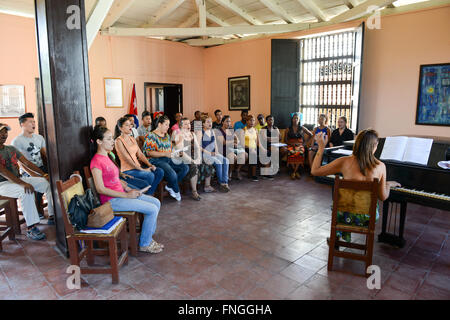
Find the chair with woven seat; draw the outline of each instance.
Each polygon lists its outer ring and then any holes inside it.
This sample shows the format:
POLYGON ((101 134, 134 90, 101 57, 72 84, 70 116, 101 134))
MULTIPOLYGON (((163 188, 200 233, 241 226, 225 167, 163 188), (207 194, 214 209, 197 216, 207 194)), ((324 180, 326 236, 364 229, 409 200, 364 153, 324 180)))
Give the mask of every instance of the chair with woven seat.
POLYGON ((0 251, 3 251, 2 242, 7 236, 9 240, 15 240, 15 234, 13 228, 13 219, 10 201, 8 200, 0 200, 0 216, 5 214, 5 225, 7 226, 1 226, 0 229, 0 251))
MULTIPOLYGON (((333 267, 333 257, 339 257, 361 261, 365 261, 366 268, 372 264, 374 236, 379 185, 378 178, 371 182, 365 181, 345 180, 336 175, 334 184, 333 201, 333 206, 329 244, 328 270, 331 271, 333 267), (338 211, 342 213, 346 212, 348 213, 369 215, 369 223, 367 227, 355 226, 339 223, 337 217, 338 211), (337 239, 337 231, 355 233, 365 235, 365 244, 341 241, 337 239), (351 252, 340 251, 338 247, 343 247, 360 250, 364 252, 363 254, 351 252)), ((370 276, 366 270, 365 275, 370 276)))
POLYGON ((65 228, 66 237, 68 245, 71 264, 79 266, 82 274, 112 274, 112 284, 117 284, 119 281, 119 268, 124 264, 128 264, 128 245, 126 227, 125 221, 121 221, 109 234, 82 233, 75 230, 69 219, 68 210, 68 206, 72 198, 76 195, 80 195, 84 194, 84 189, 81 180, 78 176, 74 176, 65 182, 58 180, 56 183, 61 210, 65 228), (102 256, 109 255, 110 267, 100 266, 102 267, 94 267, 94 260, 97 255, 102 256), (102 242, 108 245, 108 249, 94 249, 94 241, 102 242), (81 267, 81 261, 85 258, 89 267, 81 267), (78 247, 81 240, 85 243, 85 247, 78 247), (121 245, 119 251, 118 241, 121 245))
MULTIPOLYGON (((137 256, 138 249, 137 234, 141 229, 137 227, 139 218, 139 226, 142 226, 143 220, 144 219, 143 214, 133 211, 124 211, 122 212, 114 212, 114 215, 122 217, 126 219, 129 235, 129 244, 130 254, 133 256, 137 256)), ((85 166, 84 169, 84 173, 87 184, 87 187, 91 189, 95 197, 99 199, 95 186, 94 180, 92 176, 91 171, 89 167, 85 166)))

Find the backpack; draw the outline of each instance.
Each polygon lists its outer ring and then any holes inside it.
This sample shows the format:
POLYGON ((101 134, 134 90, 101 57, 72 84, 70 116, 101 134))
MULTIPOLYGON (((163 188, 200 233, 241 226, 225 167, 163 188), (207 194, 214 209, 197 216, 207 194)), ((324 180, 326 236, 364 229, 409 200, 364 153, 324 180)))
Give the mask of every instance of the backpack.
POLYGON ((71 200, 69 204, 68 209, 69 219, 71 223, 77 230, 81 230, 86 229, 87 226, 88 216, 92 209, 96 208, 100 205, 99 201, 95 198, 91 189, 87 189, 84 195, 75 195, 71 200))

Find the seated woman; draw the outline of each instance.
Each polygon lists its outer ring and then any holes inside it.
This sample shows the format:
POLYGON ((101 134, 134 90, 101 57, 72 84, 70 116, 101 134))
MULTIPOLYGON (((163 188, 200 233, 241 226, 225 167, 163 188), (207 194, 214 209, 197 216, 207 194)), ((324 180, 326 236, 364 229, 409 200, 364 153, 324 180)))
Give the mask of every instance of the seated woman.
POLYGON ((232 177, 232 173, 235 172, 235 180, 242 180, 242 177, 240 173, 242 166, 248 159, 248 154, 244 150, 240 151, 237 148, 239 142, 237 137, 234 132, 230 116, 229 115, 225 115, 222 120, 222 126, 216 131, 217 135, 217 142, 220 150, 221 145, 222 147, 222 155, 228 159, 230 164, 229 179, 233 178, 232 177))
POLYGON ((158 253, 165 247, 152 239, 156 229, 158 215, 160 208, 160 204, 159 200, 151 196, 143 195, 137 190, 132 189, 127 186, 125 182, 121 182, 119 178, 119 170, 111 160, 108 155, 114 146, 113 134, 106 127, 96 127, 93 132, 92 136, 92 140, 97 151, 91 161, 90 166, 97 192, 100 196, 100 200, 102 204, 109 201, 114 211, 135 211, 144 214, 144 220, 141 228, 141 232, 139 244, 139 250, 143 252, 154 253, 158 253))
POLYGON ((292 179, 299 179, 302 177, 298 171, 299 167, 304 164, 304 155, 305 153, 304 146, 306 135, 308 140, 313 134, 305 127, 300 124, 300 117, 298 112, 294 112, 296 113, 291 113, 291 124, 285 136, 285 143, 288 145, 286 149, 280 150, 280 152, 287 153, 287 162, 288 170, 291 166, 292 168, 290 175, 292 179))
POLYGON ((354 135, 352 131, 351 130, 347 128, 347 118, 343 116, 338 119, 338 128, 333 131, 330 138, 329 145, 330 147, 334 147, 343 145, 343 142, 346 141, 352 140, 354 139, 354 135))
MULTIPOLYGON (((339 158, 324 166, 321 166, 323 153, 328 139, 323 132, 316 134, 315 139, 318 145, 318 150, 312 166, 311 173, 315 176, 325 176, 327 175, 341 173, 345 179, 349 179, 363 181, 373 181, 374 177, 380 181, 378 197, 382 201, 386 200, 389 196, 390 188, 400 186, 399 182, 391 181, 386 181, 386 168, 384 163, 375 158, 374 154, 377 148, 378 142, 378 133, 372 129, 367 129, 360 132, 356 139, 352 155, 339 158)), ((355 213, 342 212, 338 212, 338 219, 339 223, 362 227, 367 227, 369 223, 369 219, 368 215, 355 213)), ((346 241, 350 241, 350 233, 344 232, 336 234, 341 237, 346 241)), ((377 206, 377 220, 379 215, 377 206)))
MULTIPOLYGON (((255 127, 256 121, 254 115, 247 115, 247 126, 244 128, 245 150, 248 154, 248 162, 249 168, 248 172, 251 177, 252 181, 258 181, 258 178, 256 174, 256 171, 258 163, 258 147, 261 153, 262 152, 266 153, 267 152, 260 142, 258 133, 255 127)), ((268 164, 263 165, 268 167, 268 164)))
MULTIPOLYGON (((189 165, 189 171, 184 179, 188 179, 190 182, 192 193, 192 199, 199 201, 201 198, 197 191, 197 185, 199 173, 198 167, 201 162, 201 156, 200 147, 196 136, 191 130, 191 124, 189 118, 183 117, 180 122, 181 127, 175 137, 175 144, 177 149, 181 149, 187 147, 189 151, 182 151, 183 162, 189 165)), ((209 179, 210 182, 210 176, 209 179)))
POLYGON ((158 118, 156 129, 150 133, 146 135, 143 147, 143 152, 149 159, 150 163, 160 168, 164 171, 164 178, 167 180, 168 184, 165 188, 174 199, 181 201, 180 189, 178 183, 181 182, 188 172, 190 167, 180 161, 173 162, 176 156, 178 159, 178 155, 172 153, 172 143, 170 135, 167 132, 169 128, 170 122, 169 118, 167 116, 163 115, 158 118))
POLYGON ((318 146, 314 139, 315 135, 316 135, 321 132, 325 135, 327 136, 328 141, 331 135, 331 131, 327 126, 328 120, 328 116, 324 114, 320 114, 318 120, 319 126, 315 127, 313 130, 313 138, 309 140, 308 147, 309 145, 308 154, 308 160, 311 167, 318 148, 318 146))
POLYGON ((214 131, 212 129, 212 121, 211 117, 207 117, 202 120, 203 124, 201 149, 202 149, 203 160, 206 164, 214 166, 220 187, 219 191, 225 192, 229 192, 230 190, 228 183, 229 160, 225 157, 220 154, 218 148, 214 131))
POLYGON ((266 125, 259 130, 259 134, 260 138, 262 144, 266 146, 267 152, 267 157, 270 158, 272 157, 272 153, 279 153, 278 159, 277 163, 270 163, 271 166, 273 166, 273 175, 267 176, 269 180, 273 179, 274 175, 279 169, 279 160, 283 155, 287 149, 283 147, 282 148, 271 145, 274 143, 279 143, 280 136, 280 132, 278 128, 274 125, 275 121, 274 117, 271 114, 266 117, 266 125))
POLYGON ((148 195, 153 195, 164 175, 164 171, 160 168, 156 167, 150 163, 140 149, 135 139, 130 136, 132 126, 128 118, 123 117, 118 120, 115 130, 115 149, 120 160, 120 171, 137 179, 145 180, 150 187, 146 193, 148 195), (139 160, 149 168, 144 169, 140 164, 139 160))

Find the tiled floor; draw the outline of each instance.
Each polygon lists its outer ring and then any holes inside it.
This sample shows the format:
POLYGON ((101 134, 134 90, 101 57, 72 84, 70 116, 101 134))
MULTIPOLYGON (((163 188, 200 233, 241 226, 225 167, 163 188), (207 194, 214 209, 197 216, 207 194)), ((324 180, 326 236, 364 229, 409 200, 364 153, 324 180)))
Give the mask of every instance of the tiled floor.
MULTIPOLYGON (((328 272, 326 267, 328 250, 326 239, 329 234, 331 196, 330 187, 315 183, 309 176, 293 182, 283 173, 273 181, 252 182, 248 180, 232 183, 232 193, 203 194, 200 203, 185 196, 180 204, 171 199, 165 201, 159 216, 156 240, 165 244, 165 250, 158 255, 140 254, 137 258, 130 257, 129 264, 120 270, 120 284, 112 286, 110 275, 83 275, 82 290, 69 290, 66 286, 68 260, 61 256, 54 248, 54 232, 50 226, 42 226, 50 239, 45 242, 31 242, 23 235, 15 242, 4 240, 4 250, 0 255, 0 299, 450 299, 450 246, 448 237, 450 226, 449 212, 412 205, 408 206, 406 230, 407 247, 400 249, 376 242, 374 250, 374 264, 380 266, 382 274, 382 290, 369 290, 363 277, 336 271, 328 272)), ((335 270, 350 270, 363 273, 363 263, 335 259, 335 270)))

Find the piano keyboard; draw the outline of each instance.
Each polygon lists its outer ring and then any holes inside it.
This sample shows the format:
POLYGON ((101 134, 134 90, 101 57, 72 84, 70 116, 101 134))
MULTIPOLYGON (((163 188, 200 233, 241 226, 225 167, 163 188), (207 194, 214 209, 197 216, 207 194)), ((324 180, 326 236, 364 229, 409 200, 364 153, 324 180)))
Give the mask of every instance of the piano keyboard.
POLYGON ((409 189, 402 187, 394 187, 390 189, 392 190, 413 195, 421 196, 424 197, 437 199, 446 201, 450 201, 450 196, 443 194, 430 193, 428 192, 411 189, 409 189))

